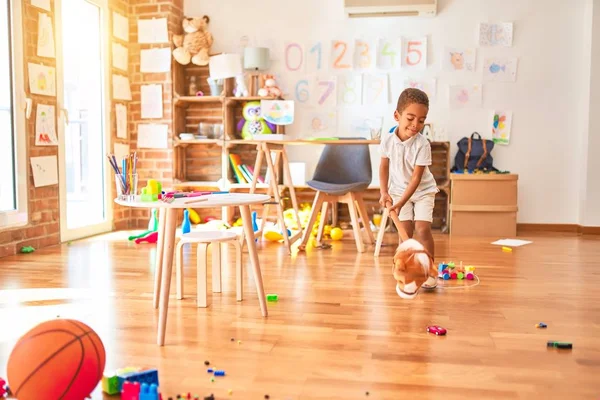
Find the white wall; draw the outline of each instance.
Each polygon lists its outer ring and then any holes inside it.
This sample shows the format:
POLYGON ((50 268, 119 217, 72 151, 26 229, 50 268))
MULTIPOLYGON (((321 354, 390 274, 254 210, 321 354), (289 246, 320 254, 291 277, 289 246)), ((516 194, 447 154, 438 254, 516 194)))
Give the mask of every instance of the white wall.
POLYGON ((589 128, 584 133, 582 141, 581 156, 585 172, 582 177, 580 224, 586 226, 600 226, 600 178, 598 174, 600 170, 600 159, 597 154, 600 147, 600 118, 597 117, 600 110, 600 0, 588 0, 588 4, 594 2, 588 5, 586 33, 586 41, 590 42, 590 65, 588 74, 584 75, 587 79, 587 108, 589 112, 587 120, 589 128))
MULTIPOLYGON (((284 42, 288 40, 301 41, 343 39, 428 35, 429 45, 429 67, 421 76, 437 78, 437 98, 431 105, 429 122, 445 128, 454 153, 458 139, 477 131, 490 138, 490 119, 493 109, 513 110, 513 122, 510 146, 494 148, 495 167, 519 174, 519 223, 578 223, 581 191, 581 136, 588 127, 583 118, 585 98, 583 91, 586 68, 581 61, 585 59, 584 22, 585 0, 440 0, 438 16, 432 19, 410 18, 350 19, 344 17, 342 0, 262 1, 258 4, 240 0, 185 0, 184 11, 187 16, 210 15, 210 28, 215 38, 214 52, 239 51, 241 36, 248 35, 251 45, 269 45, 276 58, 280 58, 284 42), (440 55, 445 46, 477 46, 478 22, 514 22, 514 40, 512 48, 478 48, 476 73, 472 76, 452 75, 441 70, 440 55), (513 83, 484 83, 482 108, 454 111, 448 107, 448 84, 482 82, 482 60, 488 55, 519 56, 517 81, 513 83)), ((363 107, 357 110, 338 109, 338 136, 344 136, 352 116, 357 114, 385 116, 384 129, 393 125, 392 113, 398 94, 393 92, 391 102, 385 109, 363 107)), ((294 147, 289 154, 293 160, 307 162, 307 179, 311 177, 320 152, 312 147, 294 147)), ((296 113, 297 123, 287 129, 291 136, 302 137, 302 108, 296 113)), ((378 154, 373 148, 373 183, 377 183, 378 154)), ((285 74, 282 78, 284 87, 295 81, 296 77, 285 74)), ((273 72, 282 72, 281 62, 273 61, 273 72)), ((589 157, 596 167, 599 162, 589 157)))

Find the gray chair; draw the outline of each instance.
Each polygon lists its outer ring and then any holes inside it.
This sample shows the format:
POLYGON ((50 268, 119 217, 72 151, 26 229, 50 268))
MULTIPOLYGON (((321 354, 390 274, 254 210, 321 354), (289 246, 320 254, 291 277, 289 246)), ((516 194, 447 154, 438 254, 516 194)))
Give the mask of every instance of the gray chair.
MULTIPOLYGON (((313 204, 309 222, 304 232, 300 246, 300 250, 304 249, 311 235, 313 226, 320 210, 321 215, 317 239, 317 243, 320 244, 326 219, 329 202, 333 206, 338 203, 347 203, 353 228, 356 245, 359 252, 364 252, 365 248, 361 235, 359 220, 359 214, 367 235, 367 240, 370 244, 374 244, 374 239, 369 222, 369 218, 363 198, 362 193, 370 184, 372 180, 372 173, 370 153, 368 144, 363 145, 349 144, 326 144, 318 163, 312 180, 308 181, 307 185, 317 191, 313 204)), ((365 138, 346 138, 356 140, 365 138)))

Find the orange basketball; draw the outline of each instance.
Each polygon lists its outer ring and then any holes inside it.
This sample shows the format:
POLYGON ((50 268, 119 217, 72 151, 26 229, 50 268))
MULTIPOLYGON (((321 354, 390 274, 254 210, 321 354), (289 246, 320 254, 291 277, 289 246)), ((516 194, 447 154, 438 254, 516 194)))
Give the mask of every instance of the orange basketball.
POLYGON ((102 377, 105 365, 105 351, 103 343, 97 334, 88 326, 78 321, 66 319, 57 319, 44 322, 36 326, 19 339, 11 353, 8 362, 7 371, 8 383, 14 396, 20 400, 59 399, 70 400, 82 400, 92 392, 102 377))

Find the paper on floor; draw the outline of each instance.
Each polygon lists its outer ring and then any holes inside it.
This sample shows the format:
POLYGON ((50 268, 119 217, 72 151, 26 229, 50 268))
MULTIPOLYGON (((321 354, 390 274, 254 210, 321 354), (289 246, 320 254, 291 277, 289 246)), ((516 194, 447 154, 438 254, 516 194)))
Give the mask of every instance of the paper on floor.
POLYGON ((519 247, 527 244, 534 243, 531 241, 522 240, 514 239, 501 239, 491 243, 491 244, 504 246, 515 247, 519 247))

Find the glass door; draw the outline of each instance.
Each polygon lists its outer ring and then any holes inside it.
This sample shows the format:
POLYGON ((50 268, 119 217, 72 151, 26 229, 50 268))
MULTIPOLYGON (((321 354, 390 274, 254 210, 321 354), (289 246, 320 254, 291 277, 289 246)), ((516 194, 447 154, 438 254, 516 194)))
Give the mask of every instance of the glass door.
POLYGON ((57 5, 57 67, 58 71, 59 135, 61 222, 61 240, 70 240, 109 231, 112 227, 112 203, 109 198, 110 194, 109 175, 105 156, 108 152, 110 101, 108 97, 108 83, 107 40, 108 36, 107 9, 106 1, 90 0, 58 0, 57 5))

